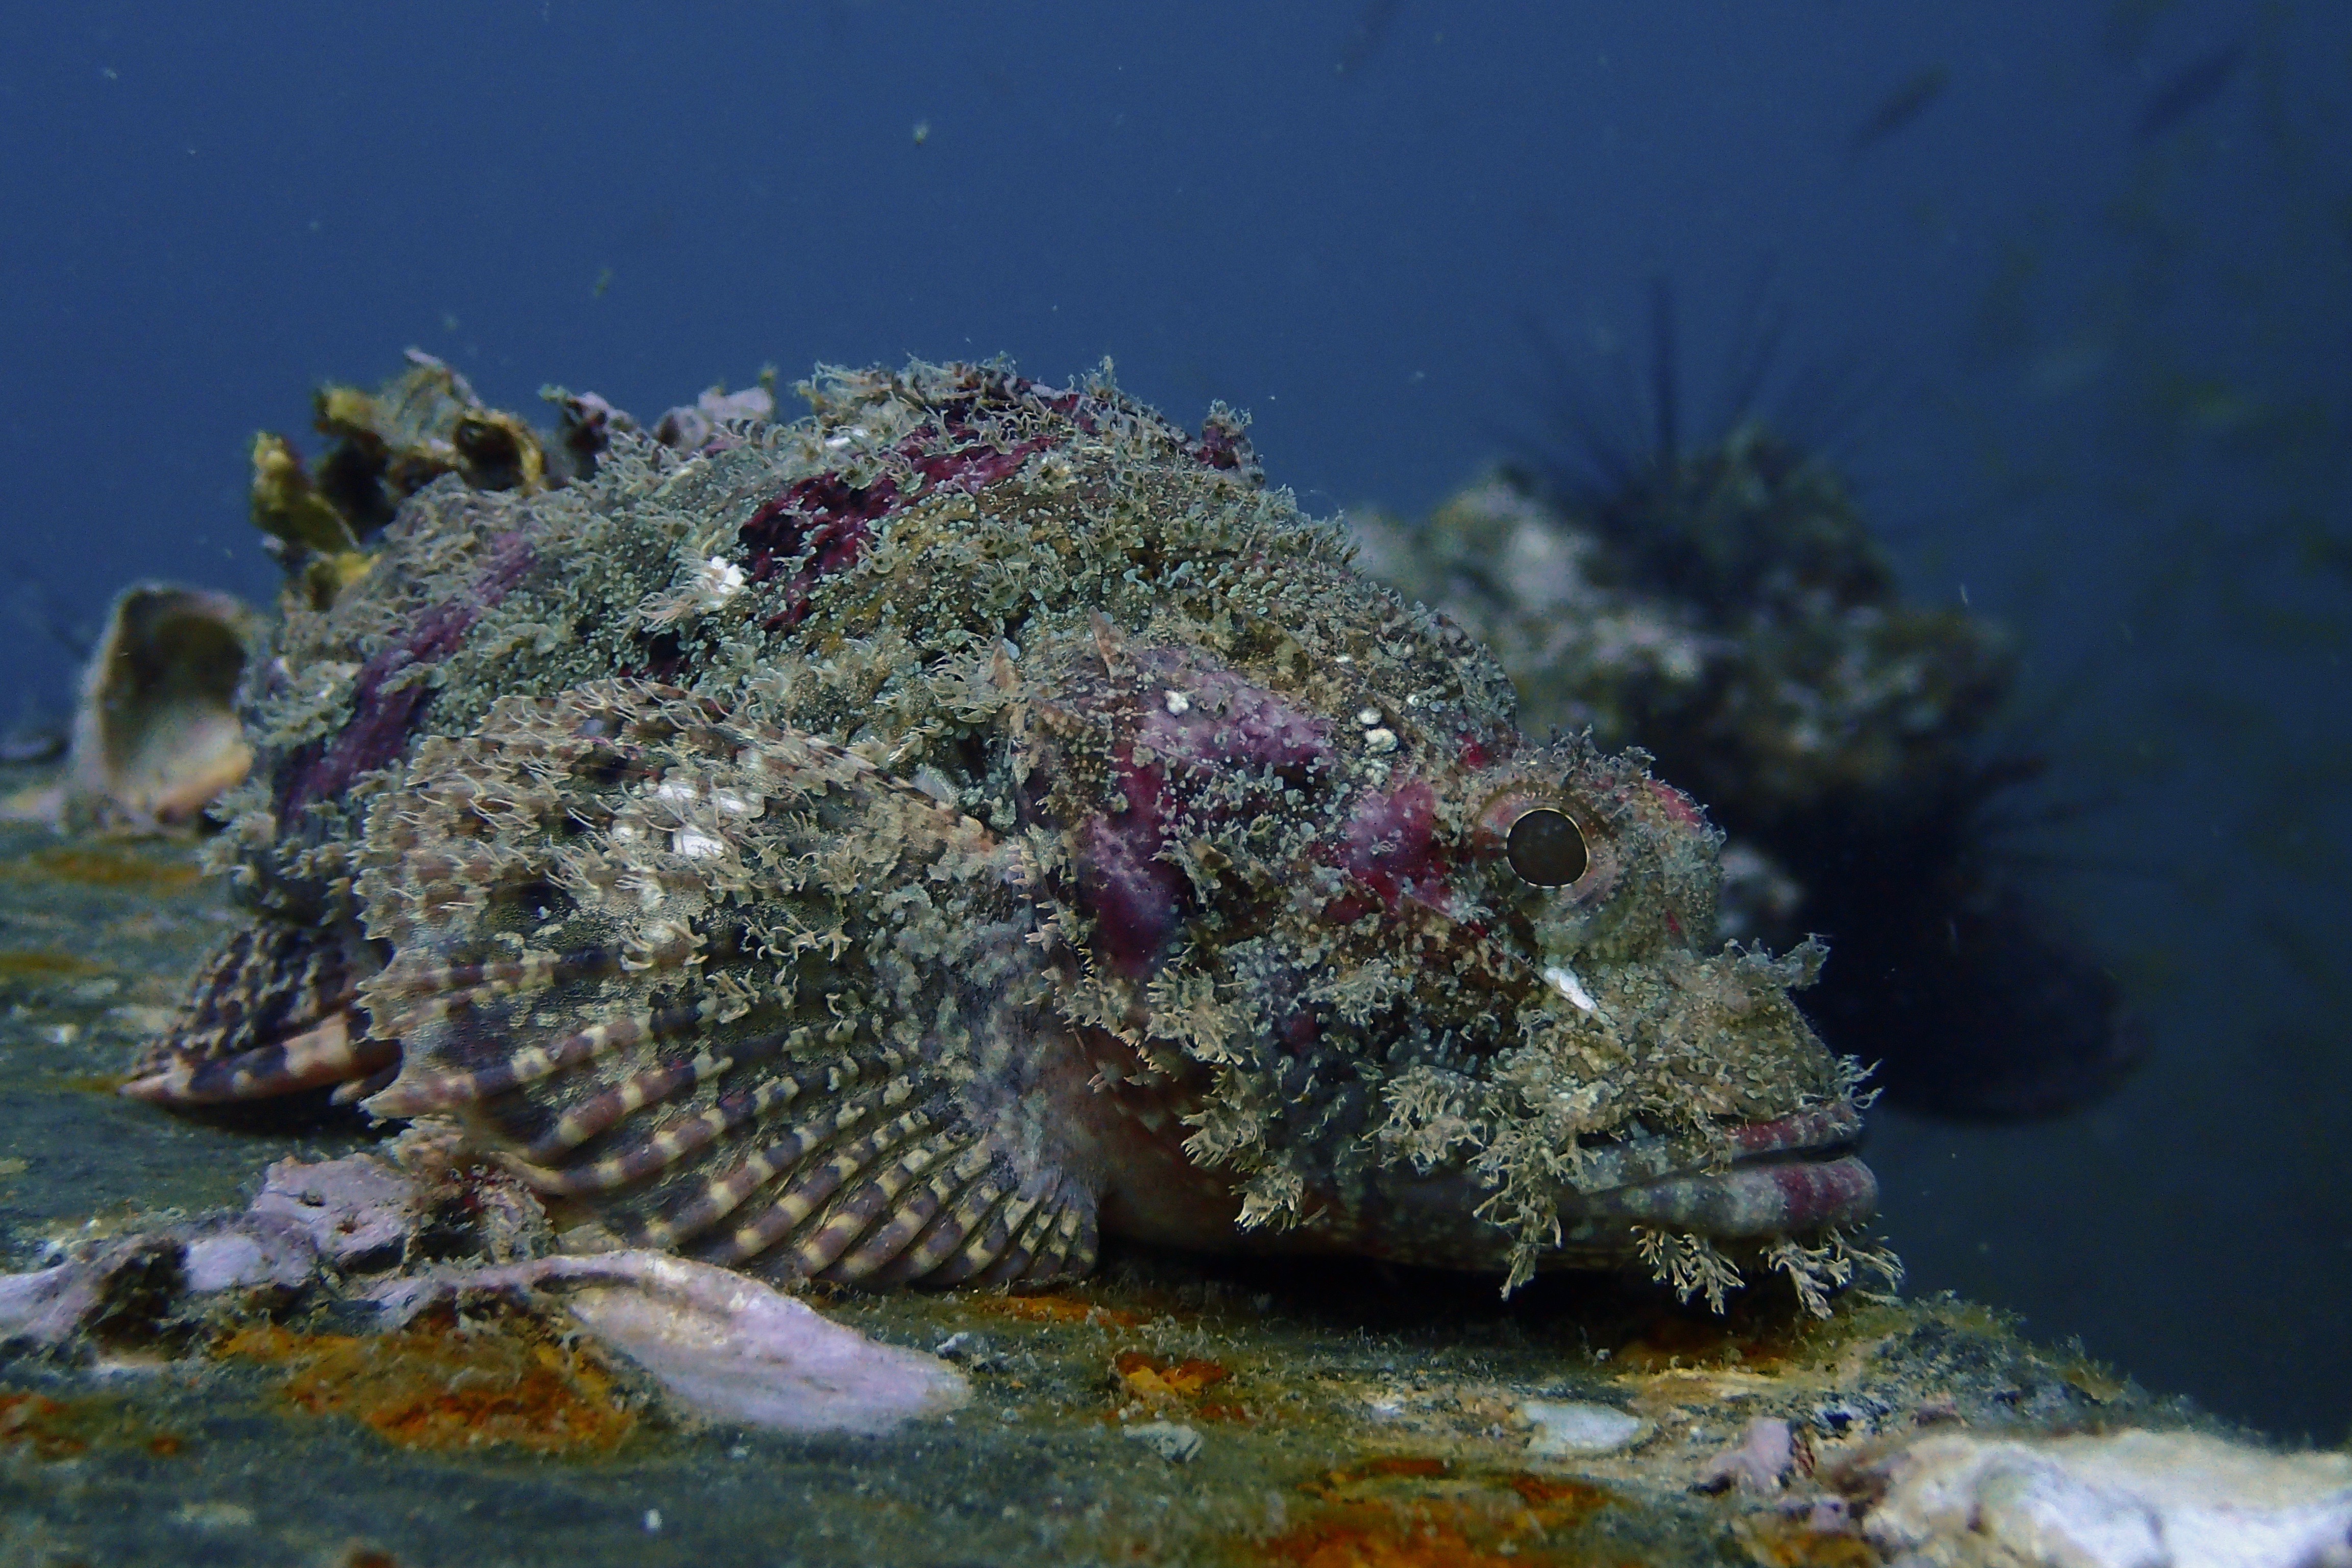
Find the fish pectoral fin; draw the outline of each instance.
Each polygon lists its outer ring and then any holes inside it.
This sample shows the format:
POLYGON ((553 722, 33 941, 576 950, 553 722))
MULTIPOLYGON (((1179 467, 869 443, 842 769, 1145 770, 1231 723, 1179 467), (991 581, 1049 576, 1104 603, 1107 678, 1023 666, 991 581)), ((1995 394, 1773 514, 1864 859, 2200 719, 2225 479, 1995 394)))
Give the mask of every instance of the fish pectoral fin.
POLYGON ((378 961, 358 931, 343 925, 307 926, 265 918, 238 930, 208 959, 171 1025, 144 1052, 119 1092, 128 1097, 181 1110, 265 1100, 327 1087, 365 1081, 394 1061, 398 1047, 370 1037, 357 1005, 357 986, 378 961))
POLYGON ((377 1035, 401 1042, 400 1074, 364 1103, 383 1116, 457 1111, 475 1142, 547 1198, 587 1211, 630 1242, 839 1282, 1042 1278, 1092 1262, 1095 1196, 1015 1132, 1022 1097, 1055 1037, 1029 1026, 1040 975, 1034 918, 1011 852, 977 823, 819 736, 739 721, 700 698, 644 683, 608 680, 548 699, 503 699, 471 735, 421 745, 402 786, 371 806, 357 879, 369 930, 393 954, 364 992, 377 1035))

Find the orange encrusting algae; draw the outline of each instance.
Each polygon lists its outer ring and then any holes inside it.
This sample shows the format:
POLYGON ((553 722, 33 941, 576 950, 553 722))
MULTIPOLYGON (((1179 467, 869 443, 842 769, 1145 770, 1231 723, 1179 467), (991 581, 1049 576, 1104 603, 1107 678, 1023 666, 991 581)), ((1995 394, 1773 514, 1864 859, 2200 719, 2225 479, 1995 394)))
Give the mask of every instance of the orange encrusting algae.
MULTIPOLYGON (((1576 1479, 1522 1472, 1457 1475, 1453 1462, 1433 1456, 1382 1456, 1326 1473, 1302 1489, 1328 1505, 1293 1529, 1259 1543, 1263 1555, 1292 1568, 1496 1568, 1561 1561, 1551 1554, 1561 1535, 1576 1531, 1603 1507, 1621 1500, 1605 1488, 1576 1479)), ((1567 1561, 1586 1562, 1580 1552, 1567 1561)))
POLYGON ((615 1449, 637 1422, 610 1369, 583 1349, 563 1344, 530 1320, 511 1314, 460 1330, 453 1315, 443 1314, 382 1336, 303 1335, 273 1325, 238 1330, 213 1345, 215 1356, 288 1366, 292 1372, 282 1391, 289 1403, 310 1413, 349 1415, 400 1447, 437 1451, 504 1445, 542 1454, 600 1454, 615 1449))
POLYGON ((0 1445, 21 1445, 43 1460, 70 1459, 87 1453, 96 1444, 121 1444, 142 1447, 157 1458, 170 1458, 181 1453, 184 1444, 180 1436, 153 1430, 137 1423, 110 1399, 80 1399, 62 1401, 31 1392, 0 1392, 0 1445))
POLYGON ((1114 1364, 1127 1392, 1148 1402, 1194 1399, 1207 1387, 1231 1378, 1231 1371, 1213 1362, 1192 1358, 1171 1365, 1139 1351, 1126 1351, 1116 1356, 1114 1364))
POLYGON ((1078 1323, 1123 1328, 1139 1327, 1146 1320, 1143 1314, 1122 1309, 1105 1306, 1074 1297, 1055 1294, 1011 1295, 998 1296, 974 1292, 968 1301, 977 1310, 1028 1321, 1053 1323, 1078 1323))

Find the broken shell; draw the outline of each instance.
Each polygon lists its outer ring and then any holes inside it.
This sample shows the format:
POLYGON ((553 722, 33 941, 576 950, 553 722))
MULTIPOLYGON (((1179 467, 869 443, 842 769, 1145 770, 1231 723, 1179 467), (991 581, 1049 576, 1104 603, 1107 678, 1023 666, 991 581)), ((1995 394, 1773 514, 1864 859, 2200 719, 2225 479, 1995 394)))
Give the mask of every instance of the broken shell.
MULTIPOLYGON (((971 1402, 971 1384, 958 1370, 935 1356, 875 1341, 758 1279, 706 1263, 644 1250, 624 1250, 583 1256, 552 1256, 496 1268, 389 1281, 373 1294, 393 1322, 403 1322, 425 1307, 464 1291, 541 1291, 557 1300, 592 1337, 638 1365, 680 1410, 703 1419, 783 1431, 883 1433, 907 1421, 947 1415, 971 1402)), ((51 1288, 44 1282, 22 1287, 30 1296, 51 1288)))
POLYGON ((257 625, 252 614, 231 595, 156 583, 133 585, 118 598, 84 676, 71 743, 63 813, 81 822, 143 829, 188 824, 217 795, 244 778, 251 758, 236 710, 236 694, 257 625))

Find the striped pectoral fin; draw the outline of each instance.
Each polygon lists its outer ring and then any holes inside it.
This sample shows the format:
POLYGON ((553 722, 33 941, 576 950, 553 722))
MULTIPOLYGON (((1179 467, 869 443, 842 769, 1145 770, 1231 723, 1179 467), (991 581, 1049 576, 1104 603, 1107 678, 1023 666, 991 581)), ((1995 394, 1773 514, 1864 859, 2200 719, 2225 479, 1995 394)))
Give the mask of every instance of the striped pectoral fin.
POLYGON ((974 1284, 1043 1283, 1081 1275, 1092 1268, 1097 1240, 1094 1200, 1070 1183, 1056 1184, 1027 1214, 1017 1226, 1009 1227, 1009 1239, 995 1257, 981 1264, 970 1277, 974 1284))
POLYGON ((371 933, 393 950, 365 993, 378 1032, 402 1040, 400 1073, 366 1104, 381 1115, 456 1112, 478 1146, 569 1215, 631 1241, 797 1279, 874 1284, 1041 1277, 1091 1262, 1094 1201, 1023 1135, 1020 1079, 1034 1058, 1013 996, 1034 994, 1037 950, 1013 856, 978 824, 821 738, 738 722, 683 692, 608 681, 551 700, 501 700, 473 735, 422 746, 403 784, 371 807, 359 880, 371 933))
POLYGON ((153 1103, 184 1109, 264 1100, 337 1086, 338 1100, 364 1089, 398 1061, 397 1043, 371 1037, 357 1005, 358 985, 377 961, 358 931, 339 926, 307 927, 268 920, 238 930, 207 963, 169 1029, 144 1052, 120 1093, 153 1103))

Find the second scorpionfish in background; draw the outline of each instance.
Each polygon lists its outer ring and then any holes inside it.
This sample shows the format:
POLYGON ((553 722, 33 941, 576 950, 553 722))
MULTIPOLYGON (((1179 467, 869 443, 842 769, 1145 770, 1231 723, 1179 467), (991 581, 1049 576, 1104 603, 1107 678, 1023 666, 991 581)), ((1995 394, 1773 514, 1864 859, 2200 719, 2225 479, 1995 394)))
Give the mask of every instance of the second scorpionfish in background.
POLYGON ((332 595, 297 599, 247 684, 254 775, 223 804, 215 853, 248 912, 124 1092, 179 1108, 329 1089, 384 1118, 444 1117, 543 1198, 572 1247, 649 1245, 792 1279, 860 1284, 1041 1281, 1085 1272, 1103 1231, 1196 1248, 1346 1252, 1527 1278, 1535 1268, 1642 1263, 1718 1305, 1743 1261, 1785 1270, 1814 1310, 1868 1254, 1840 1231, 1874 1211, 1850 1064, 1826 1053, 1790 999, 1822 956, 1716 947, 1717 831, 1641 757, 1520 735, 1508 680, 1456 626, 1360 576, 1341 534, 1265 486, 1237 417, 1219 405, 1194 436, 1097 381, 1055 389, 990 364, 821 374, 802 422, 726 425, 693 452, 617 437, 592 480, 491 494, 445 476, 404 501, 373 560, 332 595))

